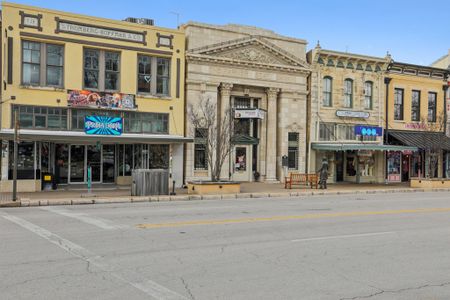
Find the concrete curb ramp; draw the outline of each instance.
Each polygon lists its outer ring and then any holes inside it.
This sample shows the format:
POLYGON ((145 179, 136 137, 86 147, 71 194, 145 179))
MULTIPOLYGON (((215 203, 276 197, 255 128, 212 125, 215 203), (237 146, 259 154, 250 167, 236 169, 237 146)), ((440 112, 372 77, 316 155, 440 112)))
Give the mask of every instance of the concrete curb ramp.
POLYGON ((261 198, 291 198, 308 196, 341 195, 376 194, 403 193, 430 192, 450 192, 450 189, 419 189, 405 188, 403 189, 391 189, 369 190, 326 191, 320 190, 295 192, 257 193, 245 193, 235 194, 213 195, 178 195, 170 196, 166 195, 156 196, 145 196, 107 197, 80 198, 72 199, 67 198, 61 199, 43 200, 39 199, 31 200, 24 200, 13 202, 8 202, 0 203, 0 207, 26 207, 43 206, 66 205, 100 204, 123 203, 146 202, 159 202, 178 201, 201 200, 227 200, 238 199, 261 198))

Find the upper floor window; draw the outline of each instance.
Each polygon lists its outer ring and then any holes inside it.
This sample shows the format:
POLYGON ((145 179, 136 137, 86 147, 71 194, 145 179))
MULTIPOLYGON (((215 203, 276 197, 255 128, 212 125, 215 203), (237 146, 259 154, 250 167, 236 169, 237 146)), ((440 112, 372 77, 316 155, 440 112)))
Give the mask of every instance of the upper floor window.
POLYGON ((436 118, 437 98, 437 94, 434 92, 429 92, 428 95, 428 122, 436 122, 436 118))
POLYGON ((84 51, 84 88, 102 91, 119 91, 120 67, 120 53, 108 51, 86 48, 84 51))
POLYGON ((370 81, 366 81, 364 85, 364 108, 368 110, 371 110, 373 107, 373 83, 370 81))
POLYGON ((144 55, 138 55, 138 93, 143 93, 161 95, 168 96, 170 93, 170 59, 153 57, 144 55))
POLYGON ((412 92, 411 113, 411 121, 420 121, 420 100, 421 92, 417 90, 413 90, 412 92))
POLYGON ((323 106, 327 107, 331 107, 332 105, 332 78, 328 76, 327 76, 323 78, 323 106))
POLYGON ((335 140, 335 136, 334 129, 335 125, 332 123, 320 123, 319 128, 319 140, 322 141, 328 141, 335 140))
POLYGON ((22 41, 22 84, 27 85, 63 87, 63 77, 64 55, 63 46, 59 45, 35 42, 27 41, 22 41))
POLYGON ((353 80, 349 79, 345 79, 344 84, 344 107, 348 108, 352 108, 353 106, 353 80))
POLYGON ((404 90, 399 88, 395 88, 394 93, 394 120, 403 120, 404 118, 404 90))
MULTIPOLYGON (((13 105, 13 112, 16 108, 18 111, 19 126, 22 128, 35 129, 42 129, 63 130, 67 130, 67 120, 68 110, 63 108, 47 107, 35 106, 13 105)), ((12 126, 14 123, 14 113, 13 116, 12 121, 12 126)))

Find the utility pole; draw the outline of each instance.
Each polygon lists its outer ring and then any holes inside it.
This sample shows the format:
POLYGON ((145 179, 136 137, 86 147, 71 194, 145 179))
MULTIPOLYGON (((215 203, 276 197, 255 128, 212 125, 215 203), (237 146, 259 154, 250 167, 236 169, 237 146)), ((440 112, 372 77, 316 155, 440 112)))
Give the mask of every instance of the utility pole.
POLYGON ((14 128, 14 147, 13 152, 14 150, 13 161, 13 189, 12 200, 15 201, 17 200, 17 171, 18 151, 18 126, 19 128, 18 112, 17 107, 14 107, 14 119, 15 123, 14 128))

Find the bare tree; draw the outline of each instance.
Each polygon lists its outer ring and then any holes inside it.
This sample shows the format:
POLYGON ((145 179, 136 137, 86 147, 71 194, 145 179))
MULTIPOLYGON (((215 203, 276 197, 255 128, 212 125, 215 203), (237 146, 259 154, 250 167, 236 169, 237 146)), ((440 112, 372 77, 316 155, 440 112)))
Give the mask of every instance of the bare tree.
POLYGON ((211 172, 211 181, 215 182, 220 180, 221 173, 223 165, 233 148, 233 134, 234 136, 233 122, 231 122, 231 110, 229 109, 219 114, 217 104, 207 97, 205 98, 201 97, 198 104, 194 105, 190 104, 188 113, 192 128, 195 137, 200 138, 205 144, 207 162, 211 172))
POLYGON ((422 137, 423 150, 425 151, 425 158, 426 162, 425 167, 425 173, 426 177, 434 178, 439 166, 439 159, 442 153, 442 144, 445 138, 445 115, 442 113, 437 116, 435 121, 422 118, 420 126, 425 133, 422 137))

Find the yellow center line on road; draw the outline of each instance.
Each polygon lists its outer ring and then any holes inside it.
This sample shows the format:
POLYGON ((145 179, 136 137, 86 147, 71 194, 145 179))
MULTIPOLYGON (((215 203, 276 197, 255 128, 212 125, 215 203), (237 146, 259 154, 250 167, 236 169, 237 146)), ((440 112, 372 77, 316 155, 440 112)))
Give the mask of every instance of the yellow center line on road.
POLYGON ((298 215, 277 216, 267 217, 240 218, 232 219, 202 220, 196 220, 175 222, 159 223, 144 223, 135 225, 135 227, 143 229, 178 227, 198 225, 220 225, 227 224, 250 223, 276 221, 284 221, 306 219, 314 219, 325 218, 342 217, 363 216, 386 215, 421 213, 446 212, 450 212, 450 208, 420 208, 416 209, 405 209, 395 210, 373 211, 360 211, 346 212, 326 213, 322 213, 298 215))

